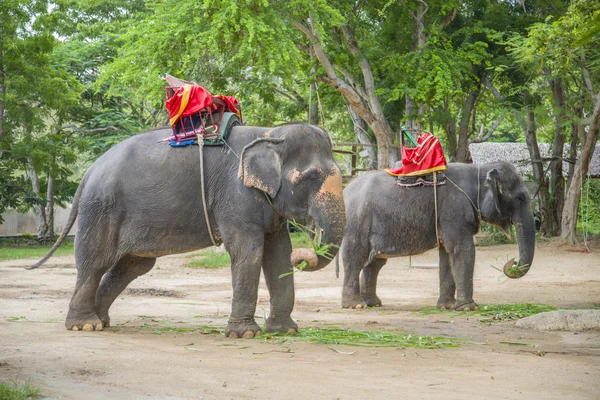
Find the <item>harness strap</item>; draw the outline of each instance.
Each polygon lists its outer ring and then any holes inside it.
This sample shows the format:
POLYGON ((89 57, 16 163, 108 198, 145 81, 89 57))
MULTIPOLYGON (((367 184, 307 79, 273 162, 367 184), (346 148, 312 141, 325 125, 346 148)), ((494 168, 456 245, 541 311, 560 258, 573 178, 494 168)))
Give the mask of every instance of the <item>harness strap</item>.
POLYGON ((439 228, 438 215, 437 191, 437 171, 433 172, 434 195, 434 203, 435 217, 436 239, 437 248, 441 247, 440 246, 439 228))
POLYGON ((201 192, 203 208, 206 223, 209 235, 212 242, 214 246, 218 246, 214 238, 211 227, 209 219, 206 201, 205 192, 204 172, 203 159, 203 151, 204 143, 203 138, 199 137, 198 143, 199 155, 200 166, 201 180, 201 192))
POLYGON ((455 183, 446 175, 446 179, 452 183, 457 189, 465 195, 470 202, 472 206, 475 210, 477 214, 478 220, 478 228, 479 230, 482 219, 481 212, 479 205, 480 189, 480 165, 477 165, 477 184, 478 182, 477 189, 477 207, 467 193, 455 183))

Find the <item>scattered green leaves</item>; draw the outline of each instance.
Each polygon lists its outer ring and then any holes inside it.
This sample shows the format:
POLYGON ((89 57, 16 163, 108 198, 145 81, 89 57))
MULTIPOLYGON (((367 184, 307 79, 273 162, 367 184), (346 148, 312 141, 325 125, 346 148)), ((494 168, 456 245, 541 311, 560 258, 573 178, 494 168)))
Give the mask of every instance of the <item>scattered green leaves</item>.
POLYGON ((311 343, 335 345, 344 345, 366 347, 374 348, 379 347, 411 347, 425 349, 454 348, 458 347, 462 344, 466 344, 468 340, 441 336, 431 336, 407 334, 400 334, 387 331, 360 331, 345 329, 330 329, 309 328, 301 330, 298 334, 293 335, 282 333, 270 333, 260 337, 257 339, 267 342, 281 343, 289 341, 299 341, 311 343))
MULTIPOLYGON (((311 241, 308 243, 317 256, 325 258, 330 260, 334 257, 331 253, 331 249, 339 247, 339 246, 332 243, 323 244, 322 241, 323 229, 312 229, 294 220, 289 220, 288 223, 311 241)), ((308 267, 308 261, 302 261, 301 263, 296 265, 288 272, 279 275, 280 278, 293 274, 297 270, 301 271, 308 267)))
POLYGON ((18 384, 17 382, 10 380, 11 384, 0 382, 0 399, 7 400, 19 400, 36 399, 40 397, 40 389, 33 386, 28 383, 22 384, 18 384))
POLYGON ((521 303, 517 304, 482 305, 478 311, 462 311, 442 310, 432 307, 417 311, 417 313, 426 315, 435 314, 441 314, 454 316, 471 315, 476 315, 484 317, 480 319, 480 322, 486 323, 508 321, 516 320, 536 314, 556 310, 553 306, 541 304, 521 303))
POLYGON ((196 268, 213 269, 226 267, 231 265, 231 259, 228 253, 216 253, 211 250, 207 250, 200 252, 193 255, 201 258, 193 259, 184 265, 185 267, 196 268))

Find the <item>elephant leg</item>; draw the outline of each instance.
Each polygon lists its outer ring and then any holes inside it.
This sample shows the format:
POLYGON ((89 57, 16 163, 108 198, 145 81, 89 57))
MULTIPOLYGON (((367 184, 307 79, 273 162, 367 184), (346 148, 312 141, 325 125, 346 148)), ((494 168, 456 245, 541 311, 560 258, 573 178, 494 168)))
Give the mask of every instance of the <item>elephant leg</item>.
POLYGON ((292 274, 279 278, 280 275, 290 271, 291 267, 290 257, 292 249, 289 234, 286 229, 280 229, 279 231, 265 235, 265 243, 263 255, 263 271, 270 296, 270 311, 269 316, 266 322, 266 332, 280 332, 295 333, 298 331, 298 327, 291 317, 291 313, 293 310, 295 297, 294 286, 294 279, 292 274))
POLYGON ((77 276, 76 285, 70 303, 65 325, 68 330, 81 330, 90 331, 103 329, 103 323, 96 314, 95 301, 96 295, 101 279, 105 272, 113 266, 106 261, 111 257, 95 257, 84 259, 87 260, 77 267, 77 276))
POLYGON ((439 249, 439 275, 440 295, 437 304, 437 308, 451 310, 455 308, 455 302, 456 304, 455 295, 456 287, 450 263, 450 257, 445 248, 442 245, 439 249))
POLYGON ((124 289, 136 278, 149 272, 156 262, 156 258, 147 258, 131 256, 126 256, 119 261, 109 272, 105 274, 96 293, 95 306, 96 313, 102 322, 104 327, 110 326, 110 320, 108 311, 113 302, 124 289))
POLYGON ((460 243, 450 254, 450 261, 456 287, 456 297, 455 310, 460 311, 473 311, 478 309, 478 305, 473 300, 473 280, 475 256, 475 249, 472 237, 470 237, 460 243))
POLYGON ((376 294, 377 279, 381 268, 387 263, 387 259, 376 258, 362 270, 362 278, 360 291, 362 300, 367 306, 380 306, 382 305, 381 301, 376 294))
POLYGON ((342 294, 342 308, 362 308, 366 305, 361 298, 360 287, 360 273, 367 260, 366 257, 361 257, 356 251, 361 244, 359 243, 355 243, 345 238, 342 244, 342 248, 339 253, 342 257, 341 261, 343 262, 344 270, 344 280, 342 294))
POLYGON ((233 288, 232 311, 224 334, 231 338, 252 338, 260 335, 261 330, 254 318, 258 294, 258 290, 263 254, 264 235, 260 233, 243 233, 241 231, 234 234, 232 240, 226 241, 226 247, 231 257, 232 283, 233 288))

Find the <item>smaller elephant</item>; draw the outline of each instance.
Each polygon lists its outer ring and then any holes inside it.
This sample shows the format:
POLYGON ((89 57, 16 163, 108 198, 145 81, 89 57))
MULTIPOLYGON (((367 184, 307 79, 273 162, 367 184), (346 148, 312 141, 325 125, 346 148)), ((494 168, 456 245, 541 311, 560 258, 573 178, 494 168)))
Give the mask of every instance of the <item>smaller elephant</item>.
POLYGON ((449 164, 446 171, 446 183, 436 187, 436 194, 432 186, 399 187, 396 183, 396 178, 383 171, 368 173, 352 181, 344 191, 346 214, 346 231, 338 257, 342 257, 345 272, 342 301, 343 308, 361 308, 365 306, 380 306, 381 302, 376 293, 377 277, 388 258, 420 254, 439 245, 439 278, 440 292, 437 308, 461 310, 475 310, 479 308, 473 300, 473 279, 475 256, 474 236, 478 231, 482 220, 508 231, 511 225, 515 226, 519 249, 519 267, 512 269, 505 267, 505 274, 511 278, 521 277, 527 273, 533 260, 535 241, 535 226, 530 206, 530 197, 512 164, 505 161, 481 165, 454 163, 449 164), (434 194, 437 198, 437 231, 436 224, 434 194))

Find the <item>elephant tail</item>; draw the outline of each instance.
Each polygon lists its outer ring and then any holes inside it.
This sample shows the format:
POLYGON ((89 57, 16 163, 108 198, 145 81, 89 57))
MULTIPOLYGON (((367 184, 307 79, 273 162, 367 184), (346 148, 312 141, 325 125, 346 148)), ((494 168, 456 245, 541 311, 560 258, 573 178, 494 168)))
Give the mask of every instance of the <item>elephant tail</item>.
POLYGON ((61 244, 71 229, 76 219, 78 214, 79 202, 84 185, 83 180, 77 190, 73 199, 72 207, 69 216, 68 220, 61 234, 58 239, 47 254, 38 262, 35 264, 25 268, 28 270, 36 269, 47 261, 61 244))
POLYGON ((341 246, 340 244, 340 250, 336 256, 335 259, 335 268, 336 278, 339 278, 339 260, 341 256, 342 252, 341 250, 343 243, 343 241, 341 246))

